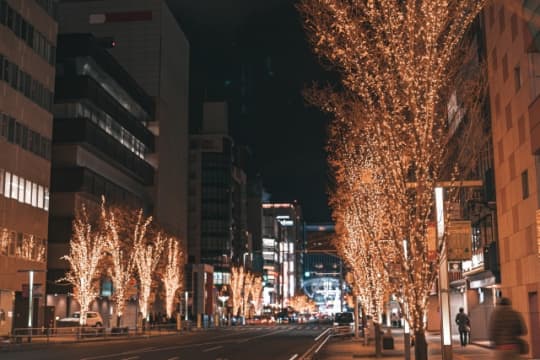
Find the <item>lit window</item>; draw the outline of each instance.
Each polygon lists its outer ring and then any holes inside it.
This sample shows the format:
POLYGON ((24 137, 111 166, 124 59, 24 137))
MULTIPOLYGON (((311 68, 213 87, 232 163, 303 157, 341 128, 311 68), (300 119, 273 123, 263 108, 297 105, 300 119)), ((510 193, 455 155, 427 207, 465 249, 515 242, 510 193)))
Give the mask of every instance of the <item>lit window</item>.
POLYGON ((34 183, 32 185, 32 206, 37 207, 37 203, 39 202, 37 200, 38 196, 37 185, 38 184, 34 183))
POLYGON ((18 196, 17 200, 21 202, 24 202, 24 189, 25 179, 24 179, 21 177, 19 177, 19 187, 18 196))
POLYGON ((0 194, 1 196, 4 192, 4 169, 0 169, 0 194))
POLYGON ((50 196, 49 192, 47 188, 45 188, 44 205, 44 210, 48 211, 49 209, 49 200, 50 196))
POLYGON ((26 180, 25 193, 25 197, 24 202, 27 204, 31 204, 32 187, 32 183, 28 180, 26 180))
POLYGON ((41 209, 42 209, 44 204, 43 205, 44 195, 44 190, 43 186, 39 185, 38 186, 38 199, 37 207, 41 209))
POLYGON ((4 191, 5 196, 9 198, 10 196, 10 189, 11 175, 10 173, 6 171, 5 174, 4 191))
POLYGON ((19 179, 17 175, 12 174, 11 183, 11 198, 16 199, 17 199, 18 193, 18 183, 19 179))

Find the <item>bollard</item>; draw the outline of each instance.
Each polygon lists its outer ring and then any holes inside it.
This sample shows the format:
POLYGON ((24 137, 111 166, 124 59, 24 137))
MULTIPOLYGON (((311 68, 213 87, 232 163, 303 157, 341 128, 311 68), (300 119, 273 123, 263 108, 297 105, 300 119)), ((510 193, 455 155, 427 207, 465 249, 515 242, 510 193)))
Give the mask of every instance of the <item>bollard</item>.
POLYGON ((202 317, 200 313, 198 313, 197 316, 197 327, 199 330, 202 326, 202 317))
POLYGON ((182 322, 181 315, 182 314, 178 313, 176 315, 176 327, 177 331, 181 331, 182 327, 182 322))

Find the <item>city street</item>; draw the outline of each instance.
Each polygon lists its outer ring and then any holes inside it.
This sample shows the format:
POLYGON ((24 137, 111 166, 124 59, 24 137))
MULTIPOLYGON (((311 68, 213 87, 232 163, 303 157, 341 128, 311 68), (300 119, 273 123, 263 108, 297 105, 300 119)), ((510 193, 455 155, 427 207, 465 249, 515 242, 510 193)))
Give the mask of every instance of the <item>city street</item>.
POLYGON ((8 351, 0 352, 1 360, 25 360, 34 359, 45 360, 49 359, 60 360, 64 359, 93 360, 113 360, 117 359, 130 360, 174 360, 194 359, 201 360, 236 360, 240 359, 275 360, 287 360, 303 354, 313 345, 315 337, 326 329, 328 325, 312 324, 290 324, 287 325, 230 327, 200 331, 184 332, 177 335, 172 335, 122 340, 56 344, 26 344, 8 351))

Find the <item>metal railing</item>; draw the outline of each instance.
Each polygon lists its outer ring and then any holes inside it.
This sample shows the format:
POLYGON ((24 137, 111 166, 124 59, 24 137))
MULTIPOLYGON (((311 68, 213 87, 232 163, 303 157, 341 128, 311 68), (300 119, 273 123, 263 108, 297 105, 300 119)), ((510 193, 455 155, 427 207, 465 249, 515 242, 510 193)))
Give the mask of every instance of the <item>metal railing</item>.
POLYGON ((51 328, 15 328, 10 337, 11 343, 18 344, 37 342, 43 343, 60 342, 75 342, 91 340, 117 338, 124 337, 143 336, 147 337, 178 333, 191 330, 189 326, 183 326, 179 330, 174 322, 170 324, 156 324, 152 325, 148 324, 144 327, 138 328, 122 327, 104 328, 106 327, 76 326, 62 326, 51 328))

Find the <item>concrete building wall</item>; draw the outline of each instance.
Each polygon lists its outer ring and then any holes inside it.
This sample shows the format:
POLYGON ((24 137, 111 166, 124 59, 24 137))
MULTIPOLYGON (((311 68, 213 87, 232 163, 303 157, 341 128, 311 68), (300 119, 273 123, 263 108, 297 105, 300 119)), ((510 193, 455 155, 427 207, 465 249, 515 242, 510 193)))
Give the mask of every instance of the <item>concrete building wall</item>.
MULTIPOLYGON (((538 94, 535 90, 535 53, 530 53, 531 37, 526 23, 527 15, 524 11, 522 1, 516 0, 493 0, 484 11, 488 59, 489 87, 492 116, 493 138, 495 161, 495 179, 498 205, 497 209, 500 252, 502 295, 511 298, 515 307, 523 314, 530 330, 531 316, 539 316, 529 312, 529 295, 540 291, 540 263, 538 254, 536 213, 538 208, 538 184, 536 159, 531 146, 530 121, 540 113, 530 114, 529 107, 537 98, 538 94), (523 187, 528 182, 528 194, 524 194, 523 187)), ((538 336, 539 329, 532 329, 533 336, 538 336)))
MULTIPOLYGON (((21 324, 14 319, 23 315, 14 313, 15 298, 11 294, 23 291, 23 285, 29 283, 27 270, 31 269, 38 270, 33 282, 45 288, 45 277, 46 259, 46 247, 48 223, 48 190, 50 182, 50 140, 52 136, 52 116, 48 104, 38 103, 36 93, 30 94, 29 85, 38 85, 50 96, 54 90, 55 69, 48 56, 39 53, 33 42, 23 39, 22 33, 9 25, 6 18, 2 17, 0 24, 0 56, 3 62, 0 77, 0 185, 1 189, 0 194, 0 288, 2 292, 1 306, 7 321, 0 326, 0 335, 5 335, 21 324), (38 134, 45 144, 49 141, 49 147, 40 155, 28 145, 31 137, 38 134), (18 79, 24 79, 26 84, 16 86, 4 76, 8 73, 10 77, 14 72, 12 66, 16 66, 18 79), (12 197, 12 177, 7 180, 7 173, 17 175, 18 196, 12 197), (40 190, 41 207, 32 203, 31 197, 38 192, 38 186, 40 190), (35 246, 39 246, 39 252, 29 251, 25 246, 35 246), (9 194, 6 193, 6 181, 8 182, 9 194), (14 133, 9 134, 14 123, 14 133), (6 61, 10 64, 6 71, 6 61), (11 297, 11 305, 9 300, 6 296, 11 297)), ((4 9, 10 8, 15 22, 33 25, 35 37, 44 42, 48 50, 56 44, 57 24, 34 0, 2 0, 0 6, 4 9)), ((43 309, 38 308, 34 311, 39 312, 43 309)))
POLYGON ((148 94, 155 98, 157 108, 155 121, 148 125, 157 136, 156 153, 153 157, 153 162, 158 166, 154 191, 155 203, 154 212, 157 219, 167 230, 176 234, 183 240, 187 239, 187 184, 188 162, 188 92, 189 70, 189 44, 185 36, 165 2, 161 0, 116 0, 107 2, 85 1, 70 3, 62 3, 59 9, 60 33, 82 32, 91 33, 98 37, 113 37, 116 45, 110 52, 148 94))

